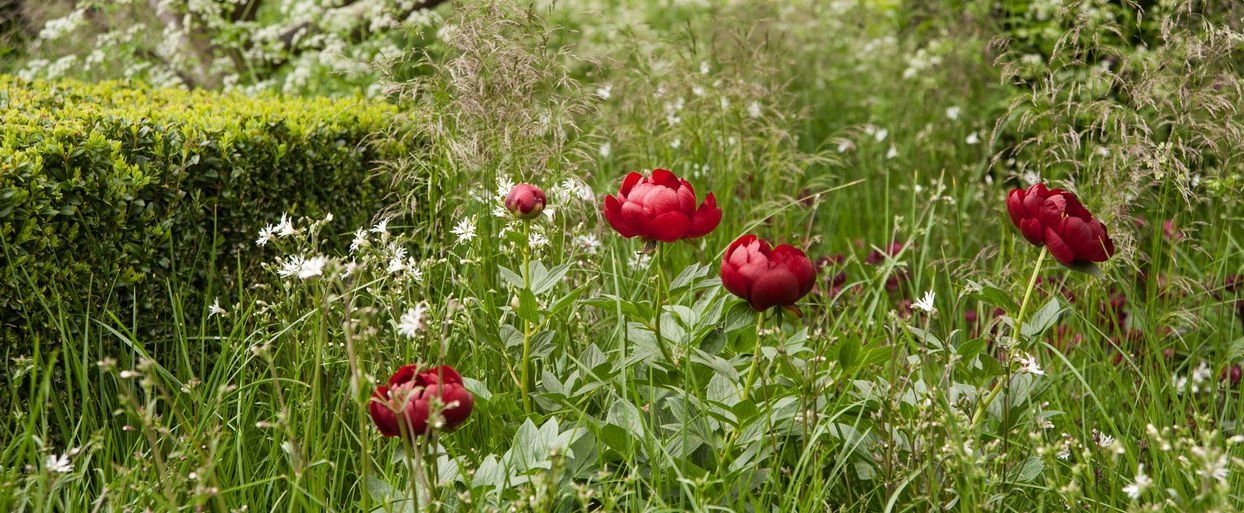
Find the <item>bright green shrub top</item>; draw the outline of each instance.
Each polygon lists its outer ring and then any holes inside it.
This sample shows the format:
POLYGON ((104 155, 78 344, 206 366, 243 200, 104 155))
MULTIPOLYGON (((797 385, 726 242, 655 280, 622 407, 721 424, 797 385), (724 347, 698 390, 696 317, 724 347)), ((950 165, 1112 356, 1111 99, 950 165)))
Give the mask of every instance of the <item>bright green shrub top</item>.
POLYGON ((252 251, 256 229, 283 213, 318 216, 330 212, 346 223, 363 223, 378 206, 390 182, 376 175, 378 161, 402 153, 405 137, 389 137, 401 117, 394 106, 360 100, 302 99, 152 88, 128 83, 32 82, 0 75, 0 250, 0 333, 22 329, 32 315, 41 315, 38 298, 98 301, 100 295, 160 277, 210 253, 222 258, 232 251, 252 251))

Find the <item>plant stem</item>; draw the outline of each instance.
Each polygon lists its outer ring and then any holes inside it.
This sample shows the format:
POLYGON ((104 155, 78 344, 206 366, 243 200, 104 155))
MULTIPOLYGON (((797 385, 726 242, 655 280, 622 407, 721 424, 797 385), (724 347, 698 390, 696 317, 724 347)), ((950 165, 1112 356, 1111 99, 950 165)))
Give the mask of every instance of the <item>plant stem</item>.
MULTIPOLYGON (((533 413, 531 395, 531 370, 530 359, 532 331, 530 321, 523 318, 523 341, 522 358, 520 374, 520 390, 524 411, 528 416, 533 413)), ((530 222, 524 222, 524 244, 521 250, 523 259, 523 286, 525 292, 531 289, 530 265, 530 222)))
POLYGON ((653 264, 656 269, 656 276, 657 280, 654 292, 654 330, 656 342, 664 358, 672 364, 677 365, 672 353, 661 333, 661 323, 664 301, 664 294, 666 287, 664 276, 664 267, 662 259, 662 246, 659 242, 656 246, 653 260, 653 264))
POLYGON ((748 396, 756 378, 756 373, 760 362, 763 321, 766 312, 758 312, 757 317, 755 333, 755 343, 752 360, 742 394, 742 399, 746 399, 748 396))
MULTIPOLYGON (((1013 321, 1012 339, 1018 340, 1020 334, 1024 315, 1043 263, 1048 252, 1048 248, 1042 247, 1037 262, 1034 267, 1021 303, 1018 315, 1013 321)), ((1004 387, 1009 386, 1009 380, 1001 380, 995 383, 989 394, 978 406, 971 420, 971 428, 977 427, 989 405, 995 400, 1004 387)))

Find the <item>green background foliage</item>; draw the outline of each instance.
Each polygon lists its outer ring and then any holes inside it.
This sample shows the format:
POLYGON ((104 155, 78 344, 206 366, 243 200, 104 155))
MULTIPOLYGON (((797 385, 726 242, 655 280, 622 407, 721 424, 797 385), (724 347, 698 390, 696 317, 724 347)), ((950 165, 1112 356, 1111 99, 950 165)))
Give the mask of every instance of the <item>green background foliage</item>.
POLYGON ((377 161, 406 151, 404 137, 385 137, 400 120, 395 107, 346 99, 301 99, 154 88, 120 82, 28 81, 5 76, 0 82, 0 232, 5 258, 0 273, 0 322, 8 342, 36 334, 19 328, 27 319, 49 318, 47 309, 78 305, 99 309, 135 301, 159 323, 168 306, 159 294, 135 293, 160 289, 167 278, 204 284, 210 262, 220 261, 227 272, 235 258, 251 252, 255 230, 284 214, 318 216, 331 212, 359 224, 382 206, 391 182, 384 176, 373 176, 377 161), (147 282, 157 288, 135 288, 147 282), (151 310, 153 302, 166 308, 151 310))

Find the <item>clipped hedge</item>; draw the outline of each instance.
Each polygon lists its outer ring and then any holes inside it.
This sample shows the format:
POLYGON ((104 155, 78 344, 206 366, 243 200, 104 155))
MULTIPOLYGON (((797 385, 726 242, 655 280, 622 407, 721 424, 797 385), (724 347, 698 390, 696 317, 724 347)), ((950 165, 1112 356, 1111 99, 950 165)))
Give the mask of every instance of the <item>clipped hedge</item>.
POLYGON ((252 251, 255 230, 284 213, 317 216, 330 212, 345 222, 360 224, 380 206, 390 181, 376 175, 378 161, 403 153, 406 137, 386 137, 400 126, 401 117, 394 106, 360 100, 302 99, 152 88, 123 82, 28 81, 0 75, 0 255, 0 340, 21 340, 37 335, 46 315, 41 304, 100 307, 135 304, 158 311, 162 285, 169 277, 192 281, 203 269, 179 270, 208 251, 224 262, 234 262, 235 251, 252 251))

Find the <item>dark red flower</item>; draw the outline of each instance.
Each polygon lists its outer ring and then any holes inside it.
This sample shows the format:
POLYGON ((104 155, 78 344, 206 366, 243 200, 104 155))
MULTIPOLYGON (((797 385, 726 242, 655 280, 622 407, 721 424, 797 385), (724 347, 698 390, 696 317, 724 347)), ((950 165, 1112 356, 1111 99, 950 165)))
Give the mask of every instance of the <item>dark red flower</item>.
POLYGON ((1225 368, 1224 368, 1220 375, 1220 380, 1232 387, 1238 386, 1241 380, 1242 374, 1241 366, 1237 365, 1231 365, 1225 368))
POLYGON ((1163 223, 1163 235, 1165 239, 1169 241, 1171 240, 1178 241, 1184 237, 1182 233, 1177 228, 1173 220, 1168 220, 1163 223))
POLYGON ((473 409, 474 397, 464 386, 461 377, 456 370, 449 366, 434 367, 420 372, 417 365, 404 365, 388 381, 387 386, 381 386, 376 389, 368 406, 369 413, 379 430, 384 436, 393 437, 400 436, 404 430, 411 437, 428 434, 433 430, 448 432, 453 430, 466 421, 473 409), (436 419, 439 414, 440 424, 429 425, 429 417, 436 419))
POLYGON ((604 215, 616 232, 627 238, 638 236, 648 240, 669 242, 706 235, 716 228, 721 219, 722 211, 716 204, 715 196, 710 192, 697 209, 694 189, 686 180, 680 179, 668 170, 656 169, 649 178, 633 171, 624 178, 617 197, 606 195, 604 205, 604 215))
POLYGON ((977 312, 973 309, 970 309, 965 312, 964 317, 966 323, 970 325, 975 325, 979 320, 977 312))
POLYGON ((1007 199, 1007 208, 1011 219, 1028 241, 1035 245, 1045 245, 1059 262, 1069 266, 1092 262, 1106 261, 1114 252, 1114 247, 1104 225, 1091 214, 1079 201, 1074 194, 1060 189, 1047 189, 1044 184, 1038 183, 1026 190, 1017 189, 1010 192, 1007 199))
POLYGON ((887 256, 896 256, 903 250, 906 244, 905 242, 893 242, 881 250, 873 250, 865 257, 865 262, 869 264, 877 264, 883 262, 887 256))
POLYGON ((1229 292, 1233 292, 1244 286, 1244 276, 1237 275, 1233 275, 1227 277, 1224 281, 1223 289, 1229 292))
POLYGON ((733 242, 725 251, 720 270, 722 283, 728 291, 746 300, 756 311, 763 311, 774 306, 793 305, 811 290, 815 282, 816 269, 804 252, 792 246, 783 244, 771 249, 768 242, 753 235, 745 235, 733 242))
POLYGON ((546 195, 542 190, 532 185, 526 183, 515 185, 507 195, 504 202, 505 207, 519 219, 532 219, 539 216, 545 208, 546 202, 546 195))

